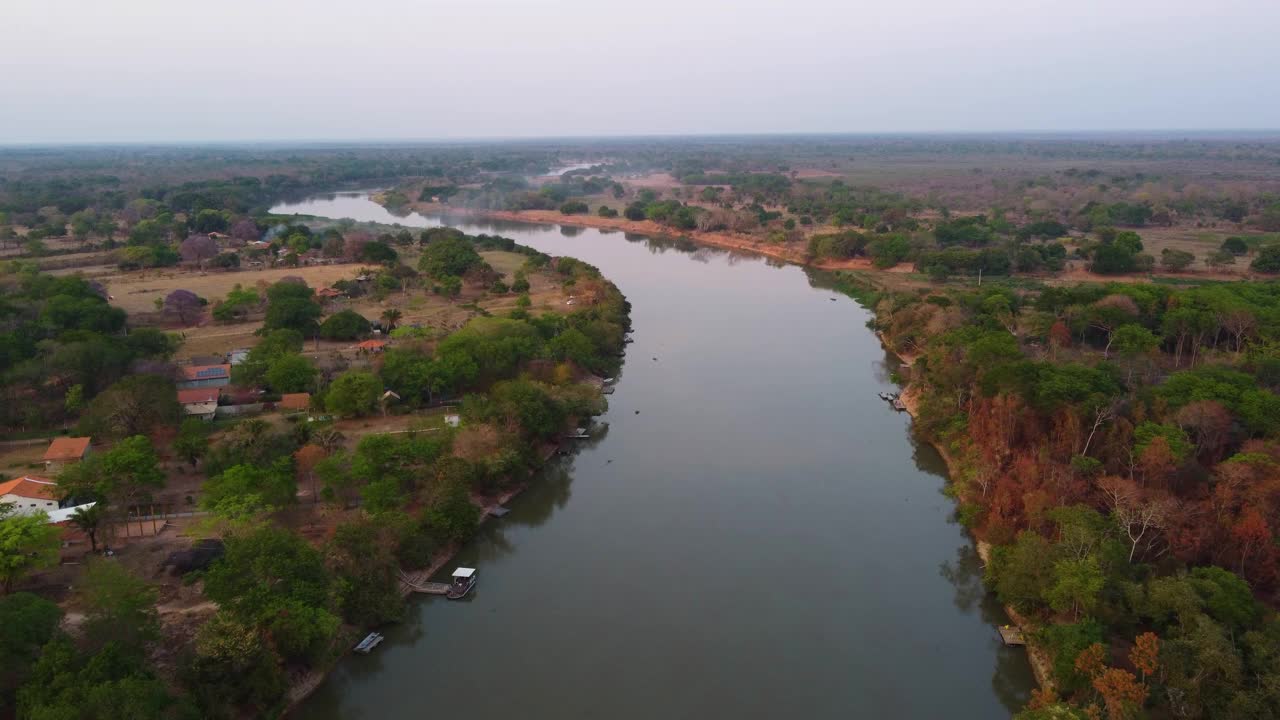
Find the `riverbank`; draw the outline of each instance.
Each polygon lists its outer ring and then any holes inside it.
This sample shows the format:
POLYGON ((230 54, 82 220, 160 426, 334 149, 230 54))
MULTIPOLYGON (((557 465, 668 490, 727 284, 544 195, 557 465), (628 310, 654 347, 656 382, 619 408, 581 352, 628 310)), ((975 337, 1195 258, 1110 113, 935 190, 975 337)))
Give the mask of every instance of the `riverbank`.
MULTIPOLYGON (((1043 689, 1053 689, 1052 659, 1047 650, 1034 639, 1038 626, 1009 605, 1002 605, 1004 612, 1021 631, 1026 642, 1025 649, 1038 685, 1043 689)), ((907 412, 914 421, 919 417, 921 399, 917 384, 908 381, 899 396, 907 412)), ((947 468, 949 476, 955 478, 962 468, 945 445, 939 439, 922 433, 921 437, 939 452, 947 468)), ((992 545, 985 540, 973 537, 977 552, 985 569, 991 559, 992 545)), ((883 344, 907 366, 914 365, 919 356, 915 353, 900 353, 889 346, 881 332, 877 331, 877 335, 883 344)))
MULTIPOLYGON (((732 233, 694 230, 678 231, 650 220, 635 221, 620 217, 610 218, 584 214, 563 214, 556 210, 525 210, 521 211, 495 210, 456 207, 431 203, 411 203, 406 209, 425 214, 459 215, 494 220, 560 225, 618 231, 658 237, 686 237, 696 243, 731 250, 753 253, 791 264, 802 265, 823 270, 873 270, 890 273, 911 273, 913 268, 905 263, 888 269, 878 269, 866 258, 812 260, 806 256, 805 248, 767 242, 750 236, 732 233)), ((372 195, 374 202, 381 202, 380 195, 372 195)))
MULTIPOLYGON (((316 691, 333 672, 339 663, 353 651, 349 648, 335 656, 330 664, 323 668, 314 668, 301 675, 291 683, 286 695, 287 702, 283 714, 288 715, 316 691)), ((543 463, 529 477, 492 498, 485 498, 488 502, 481 506, 480 526, 494 516, 491 510, 504 505, 528 489, 541 472, 546 468, 547 462, 561 449, 562 443, 551 443, 540 456, 543 463)), ((408 598, 414 593, 413 584, 423 584, 452 561, 463 547, 463 543, 454 543, 441 552, 428 566, 411 572, 402 572, 400 591, 402 596, 408 598)), ((348 646, 366 632, 367 628, 348 638, 348 646)))

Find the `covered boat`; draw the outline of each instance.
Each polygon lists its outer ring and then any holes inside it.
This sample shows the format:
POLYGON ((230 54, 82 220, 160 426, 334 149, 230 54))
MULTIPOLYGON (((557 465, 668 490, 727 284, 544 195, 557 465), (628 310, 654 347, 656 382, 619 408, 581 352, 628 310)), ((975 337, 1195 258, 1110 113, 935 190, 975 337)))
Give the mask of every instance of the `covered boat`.
POLYGON ((459 567, 453 572, 452 578, 452 582, 446 595, 447 599, 460 599, 466 596, 476 584, 476 570, 473 568, 459 567))

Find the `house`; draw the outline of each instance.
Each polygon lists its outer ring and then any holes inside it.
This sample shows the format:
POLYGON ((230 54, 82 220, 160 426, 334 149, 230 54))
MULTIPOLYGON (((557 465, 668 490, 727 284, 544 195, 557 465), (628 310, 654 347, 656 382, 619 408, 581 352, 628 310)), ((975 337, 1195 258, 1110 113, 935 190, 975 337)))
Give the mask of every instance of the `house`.
POLYGON ((310 406, 311 397, 309 393, 293 393, 289 394, 283 394, 280 401, 275 405, 283 412, 299 412, 306 411, 310 406))
POLYGON ((229 353, 228 360, 231 365, 239 365, 246 361, 249 354, 250 350, 245 348, 241 348, 237 349, 234 349, 229 353))
POLYGON ((53 440, 43 456, 46 472, 55 473, 68 465, 80 462, 90 453, 91 437, 58 437, 53 440))
POLYGON ((382 353, 387 343, 386 341, 370 339, 359 343, 355 347, 358 352, 377 353, 382 353))
POLYGON ((19 515, 32 515, 39 511, 52 512, 58 509, 59 503, 55 492, 57 485, 55 481, 44 478, 24 476, 0 484, 0 504, 11 504, 15 513, 19 515))
POLYGON ((230 364, 220 364, 218 365, 191 365, 183 368, 183 379, 176 386, 181 390, 185 389, 227 386, 230 382, 230 364))
POLYGON ((178 390, 178 400, 187 415, 209 421, 213 420, 217 409, 220 390, 216 386, 178 390))
POLYGON ((345 293, 334 288, 330 288, 322 288, 316 292, 316 296, 322 300, 336 299, 345 296, 345 293))

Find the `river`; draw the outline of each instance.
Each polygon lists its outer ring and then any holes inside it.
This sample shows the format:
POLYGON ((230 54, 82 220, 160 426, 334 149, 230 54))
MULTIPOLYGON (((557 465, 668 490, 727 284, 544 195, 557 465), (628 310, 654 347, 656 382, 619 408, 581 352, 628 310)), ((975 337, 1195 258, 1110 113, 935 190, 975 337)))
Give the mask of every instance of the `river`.
MULTIPOLYGON (((1000 718, 1020 709, 1034 683, 1024 653, 1002 646, 993 627, 1005 618, 981 583, 981 569, 971 541, 954 520, 954 503, 942 494, 945 466, 933 448, 912 438, 910 419, 877 398, 897 364, 865 325, 870 313, 851 299, 822 288, 822 276, 748 256, 601 230, 460 219, 449 223, 468 231, 500 234, 547 253, 577 257, 598 266, 631 301, 635 335, 600 435, 548 468, 499 520, 487 523, 454 563, 478 567, 481 581, 468 602, 416 596, 406 621, 385 631, 389 639, 370 656, 349 656, 296 714, 305 718, 422 718, 436 711, 453 711, 474 720, 522 718, 1000 718)), ((394 216, 356 192, 277 206, 276 211, 425 227, 442 224, 440 217, 394 216)))

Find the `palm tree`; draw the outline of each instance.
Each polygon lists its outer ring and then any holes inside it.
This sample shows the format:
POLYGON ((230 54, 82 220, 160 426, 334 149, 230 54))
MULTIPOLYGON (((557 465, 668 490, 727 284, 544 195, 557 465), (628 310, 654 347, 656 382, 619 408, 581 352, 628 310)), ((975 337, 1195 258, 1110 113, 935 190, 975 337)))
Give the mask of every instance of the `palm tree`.
POLYGON ((402 318, 402 312, 395 308, 388 308, 382 312, 381 317, 384 321, 388 332, 395 327, 396 323, 402 318))
POLYGON ((95 554, 97 550, 96 535, 104 519, 105 507, 103 503, 99 502, 89 506, 83 506, 76 509, 69 519, 72 524, 87 534, 91 542, 92 550, 95 554))

